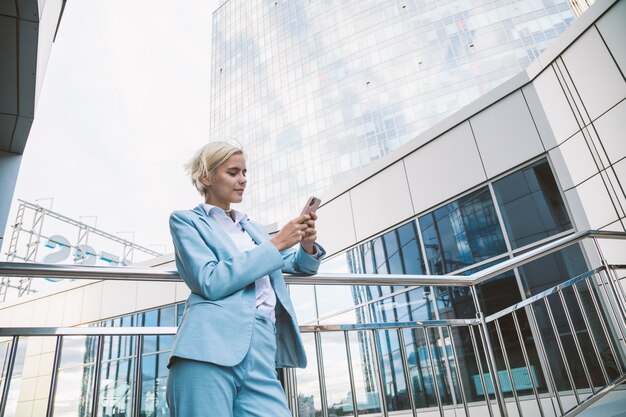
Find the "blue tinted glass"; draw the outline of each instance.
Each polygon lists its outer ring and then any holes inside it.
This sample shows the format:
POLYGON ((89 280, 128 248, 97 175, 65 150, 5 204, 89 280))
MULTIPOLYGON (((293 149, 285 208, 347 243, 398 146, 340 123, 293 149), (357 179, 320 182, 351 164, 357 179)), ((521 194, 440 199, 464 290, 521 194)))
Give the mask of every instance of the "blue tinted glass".
POLYGON ((445 274, 465 267, 505 252, 506 248, 502 233, 488 188, 484 187, 449 204, 419 218, 419 221, 431 274, 445 274))
POLYGON ((513 248, 518 248, 572 228, 572 224, 566 211, 565 206, 553 175, 546 160, 542 160, 518 171, 494 183, 493 187, 506 229, 513 248))

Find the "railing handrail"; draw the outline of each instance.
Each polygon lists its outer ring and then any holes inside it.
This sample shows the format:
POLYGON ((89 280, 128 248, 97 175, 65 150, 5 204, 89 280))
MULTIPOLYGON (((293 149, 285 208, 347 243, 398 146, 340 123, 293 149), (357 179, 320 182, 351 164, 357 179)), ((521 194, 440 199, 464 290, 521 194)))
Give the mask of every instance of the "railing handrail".
MULTIPOLYGON (((130 326, 126 327, 118 326, 107 327, 97 326, 87 327, 0 327, 0 338, 16 336, 22 337, 49 336, 117 336, 160 335, 175 335, 177 330, 176 326, 130 326)), ((361 323, 345 324, 325 324, 303 325, 299 326, 301 333, 314 332, 364 330, 388 330, 400 328, 460 326, 471 326, 480 324, 479 319, 448 319, 446 320, 429 320, 394 322, 361 323)))
MULTIPOLYGON (((467 276, 449 275, 364 274, 332 273, 319 273, 313 276, 305 275, 285 275, 286 284, 315 285, 372 285, 443 286, 472 286, 544 256, 562 249, 586 238, 617 239, 626 239, 626 232, 589 230, 577 232, 540 246, 525 253, 467 276)), ((157 268, 137 267, 114 267, 48 264, 16 262, 0 262, 0 276, 32 278, 79 279, 178 282, 182 281, 177 271, 157 268)))

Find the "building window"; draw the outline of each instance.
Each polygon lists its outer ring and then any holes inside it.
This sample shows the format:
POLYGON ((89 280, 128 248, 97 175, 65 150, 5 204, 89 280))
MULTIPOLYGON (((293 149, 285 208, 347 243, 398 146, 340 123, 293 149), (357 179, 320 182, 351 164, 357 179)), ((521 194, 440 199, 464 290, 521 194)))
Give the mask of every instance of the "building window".
POLYGON ((419 218, 419 222, 431 275, 440 275, 464 268, 503 253, 507 250, 490 193, 487 187, 483 187, 419 218))
POLYGON ((547 160, 543 159, 529 166, 515 172, 493 183, 496 198, 511 245, 513 249, 524 246, 572 228, 572 224, 566 211, 564 203, 547 160))

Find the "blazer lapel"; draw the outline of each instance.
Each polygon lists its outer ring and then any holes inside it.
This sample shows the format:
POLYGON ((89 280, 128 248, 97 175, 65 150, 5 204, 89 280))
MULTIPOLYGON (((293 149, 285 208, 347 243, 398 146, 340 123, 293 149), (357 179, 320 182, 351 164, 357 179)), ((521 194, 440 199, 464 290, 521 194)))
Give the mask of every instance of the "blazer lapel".
POLYGON ((197 214, 201 221, 211 230, 212 234, 211 239, 218 239, 227 250, 233 254, 239 253, 235 244, 229 236, 224 232, 222 228, 217 221, 213 217, 208 215, 205 211, 201 204, 191 210, 197 214))

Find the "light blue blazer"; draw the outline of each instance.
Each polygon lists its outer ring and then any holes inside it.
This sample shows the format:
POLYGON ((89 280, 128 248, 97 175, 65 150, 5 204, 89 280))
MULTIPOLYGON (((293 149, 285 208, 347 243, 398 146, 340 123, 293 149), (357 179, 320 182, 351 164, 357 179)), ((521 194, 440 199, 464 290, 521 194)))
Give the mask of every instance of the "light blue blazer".
POLYGON ((191 291, 173 345, 170 358, 177 357, 213 363, 223 366, 234 366, 240 363, 248 351, 255 321, 256 298, 255 281, 268 274, 277 297, 276 314, 276 336, 277 342, 276 367, 305 367, 307 362, 294 311, 282 273, 316 274, 320 261, 307 254, 301 249, 291 249, 279 252, 270 241, 270 237, 263 227, 248 220, 242 220, 241 225, 257 244, 256 248, 246 252, 240 252, 234 243, 215 220, 200 206, 193 209, 173 212, 170 217, 170 229, 175 249, 176 266, 180 275, 191 291))

